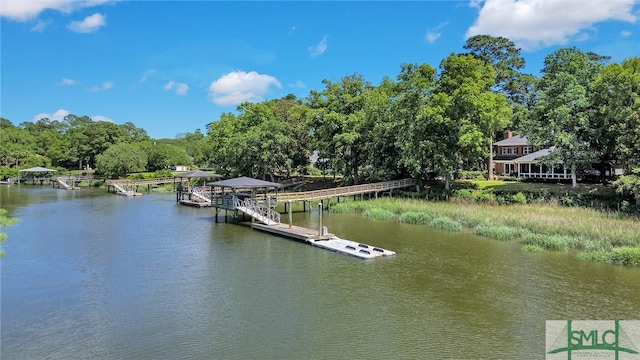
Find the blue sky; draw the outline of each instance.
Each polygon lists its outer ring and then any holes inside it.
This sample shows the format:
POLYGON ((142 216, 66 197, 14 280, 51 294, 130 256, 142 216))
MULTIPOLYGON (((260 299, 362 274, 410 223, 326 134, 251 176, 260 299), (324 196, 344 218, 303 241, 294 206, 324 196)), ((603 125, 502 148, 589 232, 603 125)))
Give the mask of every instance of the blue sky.
POLYGON ((402 63, 427 63, 436 68, 448 54, 462 52, 467 37, 478 34, 508 37, 521 48, 529 73, 539 74, 545 56, 558 48, 570 46, 611 56, 613 61, 640 55, 640 0, 496 0, 395 2, 259 1, 212 1, 0 0, 1 41, 0 115, 16 124, 45 117, 60 120, 67 114, 86 115, 97 121, 130 122, 144 129, 154 138, 174 138, 178 133, 205 131, 208 123, 218 120, 222 113, 234 112, 238 103, 279 98, 291 93, 302 99, 312 90, 323 90, 322 79, 338 81, 344 76, 356 73, 377 86, 385 75, 395 79, 402 63))

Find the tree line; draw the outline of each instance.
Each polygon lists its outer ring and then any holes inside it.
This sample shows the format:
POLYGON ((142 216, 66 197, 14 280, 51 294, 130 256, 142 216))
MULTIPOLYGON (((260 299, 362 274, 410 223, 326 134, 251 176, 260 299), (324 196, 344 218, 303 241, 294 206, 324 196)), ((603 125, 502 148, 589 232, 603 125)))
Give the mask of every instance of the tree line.
POLYGON ((402 64, 396 78, 384 77, 377 87, 358 74, 348 75, 336 81, 323 80, 321 90, 312 90, 307 97, 299 99, 292 95, 279 99, 239 105, 235 113, 227 113, 208 125, 206 131, 180 134, 175 139, 155 140, 131 123, 120 125, 70 115, 61 122, 44 119, 15 126, 5 119, 1 120, 0 164, 7 169, 37 164, 55 166, 67 169, 89 167, 106 176, 119 176, 128 172, 151 171, 178 164, 193 164, 214 169, 225 176, 242 175, 265 178, 275 175, 285 176, 308 171, 312 153, 317 154, 316 168, 327 173, 340 173, 349 183, 411 177, 420 181, 436 176, 448 182, 459 169, 486 171, 492 177, 492 145, 506 128, 527 137, 533 146, 555 148, 545 162, 561 162, 572 171, 574 181, 582 170, 596 164, 603 170, 614 163, 624 164, 628 172, 625 181, 637 181, 640 170, 640 59, 635 56, 613 64, 608 57, 571 47, 558 50, 546 55, 540 77, 524 73, 525 61, 516 45, 507 38, 478 35, 467 40, 463 52, 449 55, 435 68, 427 64, 402 64))

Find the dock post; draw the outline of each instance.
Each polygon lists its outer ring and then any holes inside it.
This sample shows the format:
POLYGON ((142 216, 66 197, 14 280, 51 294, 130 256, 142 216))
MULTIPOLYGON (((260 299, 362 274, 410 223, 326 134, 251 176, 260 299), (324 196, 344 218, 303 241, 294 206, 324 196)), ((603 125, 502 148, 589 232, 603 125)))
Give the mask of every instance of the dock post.
POLYGON ((323 204, 321 200, 318 204, 319 208, 319 219, 318 232, 318 236, 321 236, 322 234, 322 220, 323 204))
POLYGON ((289 229, 293 228, 292 227, 292 201, 290 200, 288 200, 288 211, 289 229))

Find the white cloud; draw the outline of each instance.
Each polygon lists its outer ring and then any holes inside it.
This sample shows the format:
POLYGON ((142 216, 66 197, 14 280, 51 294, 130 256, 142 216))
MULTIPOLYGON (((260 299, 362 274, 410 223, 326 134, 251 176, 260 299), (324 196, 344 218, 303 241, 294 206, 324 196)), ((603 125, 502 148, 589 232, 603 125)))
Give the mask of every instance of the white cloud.
MULTIPOLYGON (((632 13, 636 0, 539 0, 486 0, 482 5, 477 19, 474 25, 469 28, 466 37, 482 34, 507 37, 525 50, 532 50, 547 46, 567 44, 571 40, 584 40, 588 35, 583 32, 592 28, 595 23, 614 20, 634 23, 638 17, 632 13)), ((480 1, 474 1, 474 5, 479 5, 480 1)))
POLYGON ((297 26, 293 26, 290 30, 287 35, 289 36, 294 32, 297 30, 298 26, 296 25, 297 26))
POLYGON ((44 31, 45 28, 52 24, 52 21, 50 20, 46 21, 38 20, 36 24, 31 28, 31 31, 37 32, 41 32, 44 31))
POLYGON ((298 80, 294 83, 290 83, 289 82, 288 87, 293 88, 306 88, 307 86, 306 84, 299 80, 298 80))
POLYGON ((326 51, 327 47, 326 40, 327 42, 327 36, 325 35, 320 42, 316 45, 308 47, 308 51, 310 52, 310 56, 313 57, 320 55, 321 55, 326 51))
POLYGON ((71 86, 78 85, 79 83, 78 81, 71 79, 67 78, 63 78, 60 83, 61 86, 71 86))
POLYGON ((447 22, 442 23, 437 26, 433 28, 428 29, 425 38, 427 42, 432 43, 436 41, 441 36, 441 32, 439 30, 449 24, 448 20, 447 22))
POLYGON ((223 106, 236 105, 248 101, 261 101, 263 95, 267 94, 271 85, 281 88, 281 83, 274 77, 252 71, 248 73, 243 71, 236 71, 224 75, 212 83, 209 88, 209 98, 214 104, 223 106))
POLYGON ((67 14, 80 9, 97 6, 115 0, 85 0, 83 1, 71 0, 0 0, 0 16, 19 21, 26 21, 37 17, 42 12, 47 9, 59 11, 67 14))
POLYGON ((105 17, 100 14, 96 13, 87 17, 82 21, 74 21, 70 23, 67 27, 71 30, 75 32, 82 33, 89 33, 97 31, 101 27, 106 25, 105 17))
POLYGON ((620 35, 624 38, 630 37, 632 34, 632 32, 626 30, 622 30, 624 31, 621 31, 620 35))
POLYGON ((99 115, 96 115, 91 117, 91 118, 94 122, 103 121, 101 122, 106 122, 115 123, 112 119, 105 116, 99 115))
POLYGON ((103 90, 107 90, 113 87, 114 85, 112 81, 106 81, 100 86, 95 86, 90 89, 90 91, 95 92, 101 91, 103 90))
POLYGON ((70 114, 68 110, 64 109, 60 109, 55 112, 55 113, 51 114, 45 113, 40 113, 36 115, 32 118, 32 121, 35 122, 44 118, 47 118, 52 121, 63 121, 66 116, 70 114))
POLYGON ((170 81, 164 86, 164 90, 170 91, 168 90, 174 89, 175 93, 179 95, 185 95, 189 89, 189 87, 187 84, 171 81, 170 81))
POLYGON ((148 80, 149 78, 157 75, 157 71, 153 69, 149 69, 145 71, 145 72, 142 76, 139 81, 142 82, 144 82, 148 80))

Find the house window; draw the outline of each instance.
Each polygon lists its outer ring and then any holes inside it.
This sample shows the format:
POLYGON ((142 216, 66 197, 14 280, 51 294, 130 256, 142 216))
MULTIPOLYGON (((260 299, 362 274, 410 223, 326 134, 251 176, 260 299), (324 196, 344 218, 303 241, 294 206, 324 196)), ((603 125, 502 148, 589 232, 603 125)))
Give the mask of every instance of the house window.
POLYGON ((505 173, 506 175, 510 175, 514 173, 515 173, 515 164, 511 163, 505 163, 505 173))
POLYGON ((523 148, 523 154, 526 155, 532 152, 532 147, 530 146, 526 146, 524 147, 523 148))
POLYGON ((517 155, 517 148, 513 147, 504 147, 502 148, 501 149, 501 154, 504 155, 517 155))

